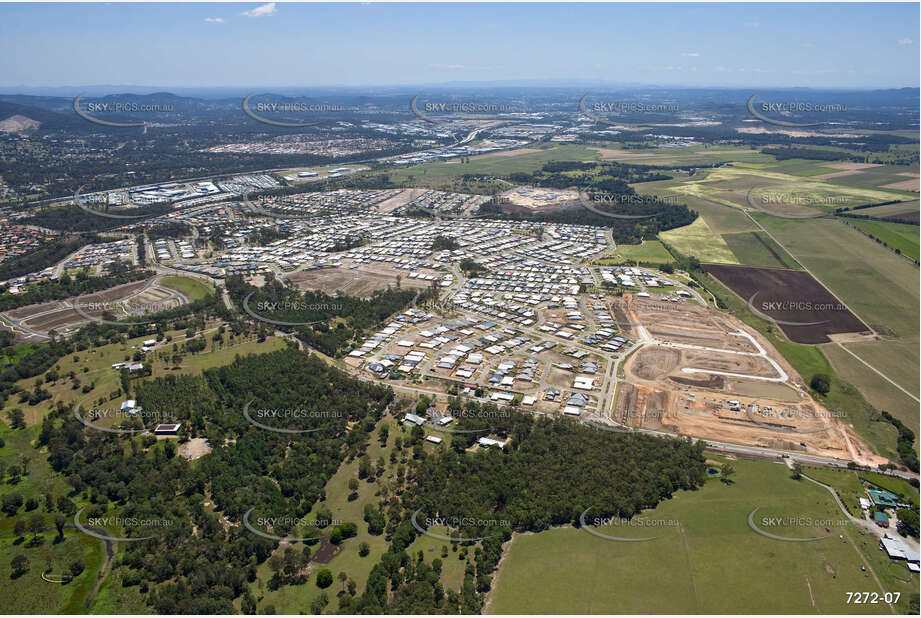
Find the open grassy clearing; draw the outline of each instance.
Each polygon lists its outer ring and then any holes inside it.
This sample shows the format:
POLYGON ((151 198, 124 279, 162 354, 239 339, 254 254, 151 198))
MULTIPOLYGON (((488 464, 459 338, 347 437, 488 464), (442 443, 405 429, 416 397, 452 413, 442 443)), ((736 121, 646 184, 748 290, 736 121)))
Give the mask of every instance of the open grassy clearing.
POLYGON ((889 606, 855 606, 846 604, 848 590, 901 591, 898 612, 906 612, 910 594, 917 593, 917 579, 907 584, 897 580, 875 541, 848 523, 828 492, 806 480, 794 481, 784 465, 733 460, 736 473, 730 486, 713 479, 698 492, 683 492, 643 515, 647 520, 676 521, 680 525, 628 530, 610 525, 600 531, 618 536, 659 536, 653 541, 633 543, 608 541, 572 527, 516 537, 508 547, 491 598, 490 613, 743 613, 754 610, 763 613, 890 613, 889 606), (819 541, 794 543, 774 540, 755 533, 747 524, 748 514, 757 507, 756 523, 764 528, 764 517, 806 517, 823 521, 823 526, 770 526, 770 533, 797 538, 829 536, 819 541), (862 563, 872 569, 883 585, 859 569, 862 563))
POLYGON ((723 234, 722 237, 738 260, 741 265, 758 267, 794 269, 801 269, 800 265, 781 247, 761 231, 752 231, 743 233, 723 234))
POLYGON ((915 225, 891 222, 854 219, 847 219, 848 223, 857 227, 863 231, 886 243, 889 247, 899 250, 901 253, 919 261, 919 226, 915 225))
POLYGON ((668 252, 658 240, 646 240, 638 245, 617 245, 615 251, 595 261, 596 263, 606 265, 615 265, 630 262, 640 262, 662 264, 673 262, 674 258, 668 252))
POLYGON ((14 518, 4 518, 0 534, 0 552, 5 557, 0 563, 0 598, 4 613, 25 614, 85 613, 84 602, 91 591, 96 574, 102 562, 102 542, 74 530, 65 530, 63 542, 55 543, 56 532, 52 523, 50 531, 39 534, 40 544, 30 546, 35 535, 28 533, 23 534, 24 541, 17 543, 13 528, 14 518), (50 583, 42 579, 42 573, 46 571, 50 575, 70 575, 69 566, 74 560, 81 560, 85 567, 77 577, 65 584, 50 583), (17 555, 24 555, 29 562, 29 571, 13 579, 10 560, 17 555))
MULTIPOLYGON (((921 430, 919 424, 918 403, 901 391, 893 387, 890 383, 835 344, 827 344, 820 347, 837 374, 858 388, 869 403, 879 410, 888 411, 903 422, 918 435, 921 430)), ((885 355, 884 359, 893 356, 887 351, 889 344, 898 343, 892 340, 875 344, 865 344, 878 346, 885 355)), ((911 373, 912 363, 901 363, 897 361, 891 364, 898 368, 905 368, 906 372, 911 373)), ((866 360, 885 373, 882 368, 888 365, 884 362, 866 360)), ((866 358, 863 352, 857 352, 861 358, 866 358)), ((916 379, 917 374, 907 377, 916 379)), ((900 383, 895 376, 889 376, 900 383)))
POLYGON ((920 210, 919 201, 918 199, 869 208, 856 211, 856 214, 866 215, 871 217, 880 218, 897 218, 901 220, 911 220, 918 221, 920 210))
POLYGON ((191 301, 199 300, 214 292, 214 288, 201 279, 179 276, 165 276, 160 281, 161 285, 175 290, 183 294, 191 301))
POLYGON ((731 165, 702 173, 671 188, 675 192, 711 200, 728 206, 752 209, 747 199, 751 191, 753 202, 768 210, 786 211, 791 207, 797 211, 810 212, 830 212, 837 208, 847 208, 890 201, 907 199, 905 192, 900 192, 844 186, 828 181, 824 181, 763 169, 753 169, 731 165))
POLYGON ((553 161, 578 161, 599 159, 597 152, 581 145, 566 145, 536 148, 530 146, 519 152, 513 151, 490 154, 474 157, 463 163, 459 161, 426 163, 399 170, 387 169, 385 173, 393 183, 436 188, 449 186, 457 179, 465 174, 482 174, 501 176, 516 172, 530 173, 537 170, 547 163, 553 161))
POLYGON ((692 224, 679 228, 660 233, 659 237, 685 255, 697 257, 703 263, 740 264, 728 245, 721 236, 714 234, 702 217, 698 217, 692 224))
POLYGON ((919 316, 918 269, 858 232, 836 221, 823 219, 805 220, 784 219, 758 213, 754 216, 792 255, 853 310, 866 323, 881 333, 892 333, 902 338, 917 339, 919 316))

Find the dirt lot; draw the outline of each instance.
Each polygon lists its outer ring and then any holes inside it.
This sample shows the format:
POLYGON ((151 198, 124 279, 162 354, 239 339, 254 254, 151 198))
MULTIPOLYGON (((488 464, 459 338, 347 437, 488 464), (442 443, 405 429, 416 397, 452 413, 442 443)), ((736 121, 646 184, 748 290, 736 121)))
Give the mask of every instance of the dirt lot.
POLYGON ((301 290, 317 290, 329 294, 341 291, 351 296, 368 297, 375 291, 385 289, 389 286, 395 286, 397 276, 401 276, 401 287, 428 288, 432 283, 408 278, 407 272, 380 265, 372 266, 363 266, 354 270, 346 268, 325 268, 314 270, 303 270, 286 275, 287 279, 301 290))
POLYGON ((117 319, 124 319, 129 317, 121 307, 121 302, 135 315, 163 311, 180 305, 182 301, 176 292, 161 287, 151 287, 141 292, 151 280, 145 280, 121 285, 95 294, 46 303, 32 305, 7 312, 8 317, 21 321, 23 326, 45 333, 53 329, 60 330, 88 322, 86 318, 71 307, 78 301, 83 313, 96 318, 102 317, 107 309, 117 319))
POLYGON ((623 363, 624 380, 618 384, 614 416, 616 421, 626 425, 748 445, 879 463, 863 445, 862 441, 834 414, 822 408, 809 397, 802 379, 760 334, 730 315, 690 303, 665 303, 628 295, 612 301, 614 313, 642 326, 634 327, 639 341, 649 340, 623 363))
POLYGON ((859 332, 866 332, 868 328, 812 277, 809 273, 799 271, 720 265, 705 265, 705 269, 747 302, 755 296, 751 304, 760 312, 777 320, 779 326, 791 341, 808 344, 825 343, 830 341, 828 334, 859 332))
POLYGON ((206 438, 192 438, 186 442, 179 445, 178 450, 178 454, 187 459, 192 460, 197 459, 211 452, 211 449, 206 438))

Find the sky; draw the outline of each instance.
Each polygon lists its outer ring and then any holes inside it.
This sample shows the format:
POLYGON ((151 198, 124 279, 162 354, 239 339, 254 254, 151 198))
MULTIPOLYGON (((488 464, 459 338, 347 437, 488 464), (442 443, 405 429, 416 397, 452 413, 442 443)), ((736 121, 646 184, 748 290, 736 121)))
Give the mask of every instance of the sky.
POLYGON ((0 3, 0 85, 7 92, 18 86, 49 87, 105 84, 177 87, 352 86, 430 84, 459 81, 564 80, 675 86, 737 86, 879 88, 919 86, 919 4, 398 4, 367 2, 346 4, 239 3, 127 4, 48 4, 0 3))

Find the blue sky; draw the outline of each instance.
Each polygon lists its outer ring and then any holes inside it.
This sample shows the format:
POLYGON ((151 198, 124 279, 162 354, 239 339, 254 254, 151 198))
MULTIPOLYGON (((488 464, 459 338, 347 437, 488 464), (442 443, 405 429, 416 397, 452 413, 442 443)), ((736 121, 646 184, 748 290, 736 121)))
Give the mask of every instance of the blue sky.
POLYGON ((393 4, 372 2, 349 4, 0 4, 0 87, 117 84, 155 86, 279 86, 416 84, 455 81, 531 80, 605 80, 618 83, 714 86, 913 87, 919 85, 919 4, 393 4))

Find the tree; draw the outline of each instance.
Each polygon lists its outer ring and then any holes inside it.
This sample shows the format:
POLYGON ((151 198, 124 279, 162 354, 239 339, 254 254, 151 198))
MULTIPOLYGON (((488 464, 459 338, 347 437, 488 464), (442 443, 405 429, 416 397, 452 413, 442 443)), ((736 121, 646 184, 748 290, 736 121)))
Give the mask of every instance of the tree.
POLYGON ((74 577, 76 577, 82 573, 85 567, 85 566, 82 560, 78 558, 71 562, 69 566, 69 570, 74 577))
POLYGON ((340 571, 337 577, 342 587, 342 591, 344 592, 345 590, 345 586, 346 582, 348 579, 347 573, 343 571, 340 571))
POLYGON ((370 545, 366 542, 361 542, 359 545, 359 551, 358 549, 359 556, 364 557, 368 556, 370 551, 370 545))
POLYGON ((29 571, 30 564, 27 558, 23 555, 20 554, 14 557, 13 557, 10 563, 12 571, 11 577, 15 579, 29 571))
POLYGON ((325 592, 323 592, 314 599, 311 603, 310 610, 312 614, 317 615, 322 614, 324 609, 328 604, 328 598, 325 592))
POLYGON ((333 582, 333 577, 332 573, 329 569, 320 569, 317 573, 316 584, 319 588, 324 589, 329 587, 333 582))
POLYGON ((8 418, 12 429, 24 429, 26 426, 24 418, 24 412, 19 408, 14 408, 7 413, 8 418))
POLYGON ((64 536, 64 527, 66 524, 67 518, 61 513, 56 513, 54 516, 54 523, 57 530, 58 535, 58 539, 63 540, 64 536))
POLYGON ((802 466, 798 463, 794 463, 792 470, 793 472, 791 477, 795 480, 799 480, 802 476, 802 466))
POLYGON ((728 485, 732 484, 731 476, 735 473, 733 466, 728 462, 723 464, 720 468, 721 476, 720 481, 728 485))
POLYGON ((830 379, 828 375, 823 373, 818 373, 813 375, 810 384, 813 389, 820 394, 825 395, 830 391, 830 379))

